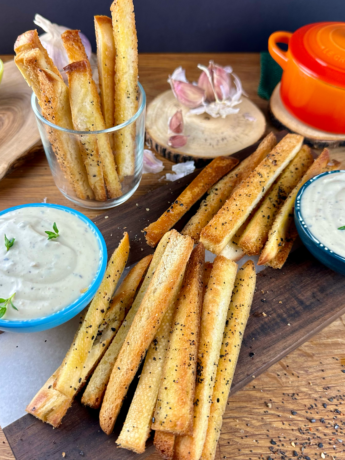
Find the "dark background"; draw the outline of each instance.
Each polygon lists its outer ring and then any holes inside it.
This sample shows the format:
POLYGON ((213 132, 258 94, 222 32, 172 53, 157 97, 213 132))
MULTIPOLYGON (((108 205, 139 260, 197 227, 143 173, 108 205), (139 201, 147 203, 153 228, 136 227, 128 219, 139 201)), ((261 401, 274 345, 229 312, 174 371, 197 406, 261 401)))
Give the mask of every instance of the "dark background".
MULTIPOLYGON (((134 0, 140 52, 255 52, 267 50, 267 40, 270 34, 277 30, 293 31, 308 23, 322 21, 345 21, 345 0, 134 0)), ((110 15, 109 11, 111 0, 0 0, 0 54, 13 53, 13 45, 17 36, 27 30, 34 28, 33 19, 36 12, 50 20, 64 26, 80 30, 87 35, 95 49, 93 22, 93 15, 98 14, 110 15)))

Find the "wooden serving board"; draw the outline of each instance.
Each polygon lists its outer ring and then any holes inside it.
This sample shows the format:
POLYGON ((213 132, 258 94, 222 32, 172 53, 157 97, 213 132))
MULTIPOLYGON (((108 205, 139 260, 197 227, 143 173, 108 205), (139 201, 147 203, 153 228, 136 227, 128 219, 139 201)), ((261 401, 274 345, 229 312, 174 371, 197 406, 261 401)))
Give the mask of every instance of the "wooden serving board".
MULTIPOLYGON (((257 287, 252 308, 252 313, 246 330, 232 389, 232 393, 236 392, 272 365, 306 341, 312 336, 345 312, 345 292, 343 288, 344 277, 328 269, 313 258, 306 249, 302 247, 293 253, 282 270, 267 269, 258 275, 257 287)), ((121 428, 135 388, 135 381, 130 389, 129 394, 116 424, 114 433, 108 437, 101 431, 98 421, 98 412, 83 407, 78 398, 64 419, 61 427, 54 430, 29 414, 3 429, 17 460, 60 460, 64 452, 66 459, 76 460, 82 457, 98 460, 118 460, 141 459, 148 457, 154 450, 150 439, 145 453, 140 455, 116 447, 115 442, 121 428)), ((157 218, 190 182, 193 176, 188 176, 179 181, 161 188, 147 195, 108 212, 94 219, 104 236, 108 246, 109 253, 116 247, 124 231, 129 231, 131 243, 130 264, 139 260, 145 255, 153 251, 145 243, 142 228, 157 218)), ((241 159, 253 149, 248 149, 237 156, 241 159)), ((183 225, 182 221, 176 228, 180 229, 183 225)), ((193 209, 184 220, 188 219, 193 209)))
POLYGON ((34 113, 31 107, 31 100, 32 90, 27 84, 14 63, 14 60, 4 64, 4 70, 3 79, 0 85, 0 180, 4 177, 7 172, 16 166, 18 166, 23 158, 37 146, 41 146, 40 136, 38 130, 34 113))
POLYGON ((148 106, 146 120, 146 140, 159 154, 176 163, 194 160, 199 167, 214 158, 223 155, 231 155, 255 143, 263 136, 266 126, 265 117, 259 108, 249 99, 243 96, 242 101, 238 106, 239 110, 238 114, 230 114, 224 118, 214 118, 207 114, 197 115, 188 114, 189 109, 179 103, 170 89, 157 96, 148 106), (182 110, 184 122, 184 133, 188 138, 187 144, 180 148, 171 148, 168 143, 170 135, 168 131, 169 120, 177 110, 182 110))

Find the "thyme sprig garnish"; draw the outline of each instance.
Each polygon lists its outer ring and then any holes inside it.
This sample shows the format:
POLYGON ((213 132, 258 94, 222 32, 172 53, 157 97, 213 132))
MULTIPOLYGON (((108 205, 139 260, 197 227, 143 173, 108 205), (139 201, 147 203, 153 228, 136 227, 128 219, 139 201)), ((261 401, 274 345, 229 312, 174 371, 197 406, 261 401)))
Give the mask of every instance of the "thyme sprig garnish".
POLYGON ((55 222, 54 221, 53 228, 54 232, 50 231, 45 231, 45 232, 48 236, 48 240, 54 239, 58 237, 59 237, 59 231, 55 222))
POLYGON ((6 235, 6 233, 4 236, 5 244, 7 251, 8 252, 10 248, 14 245, 15 239, 15 238, 8 239, 6 235))
POLYGON ((18 309, 14 306, 13 301, 12 301, 16 293, 12 294, 9 298, 6 299, 0 298, 0 318, 1 318, 6 314, 8 306, 11 306, 14 310, 18 311, 18 309))

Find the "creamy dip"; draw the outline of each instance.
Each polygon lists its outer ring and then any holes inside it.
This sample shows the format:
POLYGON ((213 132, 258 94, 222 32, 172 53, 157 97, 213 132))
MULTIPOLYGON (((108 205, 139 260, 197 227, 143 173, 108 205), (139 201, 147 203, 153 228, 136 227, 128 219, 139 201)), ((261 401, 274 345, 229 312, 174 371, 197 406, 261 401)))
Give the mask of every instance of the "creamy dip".
POLYGON ((100 249, 96 236, 90 227, 79 218, 62 210, 46 207, 28 207, 18 209, 0 216, 0 298, 6 299, 15 293, 13 303, 18 311, 9 306, 3 319, 12 320, 23 320, 47 316, 64 308, 74 302, 84 292, 88 289, 98 270, 100 258, 100 249), (59 231, 59 238, 48 240, 48 236, 45 231, 53 231, 54 221, 59 231), (15 238, 14 245, 7 251, 4 241, 5 233, 8 239, 15 238))
POLYGON ((339 227, 345 226, 345 172, 339 172, 325 175, 311 183, 305 190, 302 196, 301 205, 301 212, 305 223, 310 231, 320 243, 338 255, 345 257, 345 230, 339 230, 339 227))

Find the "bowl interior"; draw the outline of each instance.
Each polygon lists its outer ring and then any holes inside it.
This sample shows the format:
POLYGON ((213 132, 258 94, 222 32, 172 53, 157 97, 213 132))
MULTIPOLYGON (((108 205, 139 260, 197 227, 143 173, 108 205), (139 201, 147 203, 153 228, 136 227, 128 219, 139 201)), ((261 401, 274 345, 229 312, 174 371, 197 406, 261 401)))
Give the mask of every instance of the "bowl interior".
POLYGON ((105 273, 107 262, 107 248, 103 236, 95 224, 88 218, 78 211, 61 205, 46 203, 33 203, 9 208, 0 212, 0 216, 12 211, 19 209, 31 207, 45 207, 54 208, 66 212, 75 216, 82 220, 91 230, 97 239, 100 251, 100 256, 98 268, 94 278, 87 291, 81 295, 72 303, 63 309, 52 314, 44 317, 25 320, 12 320, 0 319, 0 329, 18 331, 25 328, 25 331, 34 330, 44 330, 62 324, 75 316, 89 303, 96 293, 105 273))
POLYGON ((345 175, 345 170, 334 170, 325 172, 314 177, 305 183, 301 188, 296 198, 295 207, 295 216, 298 221, 300 225, 298 229, 303 232, 303 235, 308 238, 313 245, 317 246, 318 249, 323 252, 325 256, 329 256, 333 258, 339 262, 345 264, 345 258, 336 253, 332 250, 327 247, 324 243, 320 242, 310 230, 305 222, 302 211, 302 201, 303 195, 306 189, 314 182, 324 176, 337 173, 344 173, 345 175))

